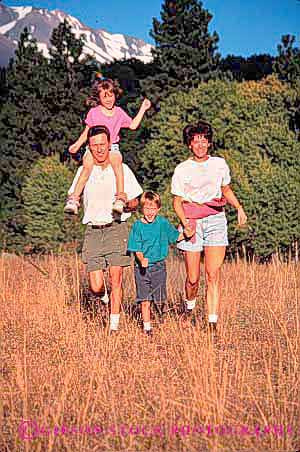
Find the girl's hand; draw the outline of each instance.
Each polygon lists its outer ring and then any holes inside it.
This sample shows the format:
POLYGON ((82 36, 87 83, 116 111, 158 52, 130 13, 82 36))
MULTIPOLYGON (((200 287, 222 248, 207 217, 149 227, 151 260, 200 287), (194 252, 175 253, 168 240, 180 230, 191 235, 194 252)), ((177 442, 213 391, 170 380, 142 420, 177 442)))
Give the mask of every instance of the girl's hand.
POLYGON ((77 153, 79 149, 76 143, 74 143, 74 144, 70 146, 68 150, 70 152, 68 153, 75 154, 77 153))
POLYGON ((146 98, 145 98, 142 103, 141 108, 145 111, 149 110, 151 108, 152 104, 150 100, 146 98))
POLYGON ((238 222, 239 226, 242 226, 246 224, 247 222, 247 215, 246 215, 242 206, 239 206, 238 211, 238 222))

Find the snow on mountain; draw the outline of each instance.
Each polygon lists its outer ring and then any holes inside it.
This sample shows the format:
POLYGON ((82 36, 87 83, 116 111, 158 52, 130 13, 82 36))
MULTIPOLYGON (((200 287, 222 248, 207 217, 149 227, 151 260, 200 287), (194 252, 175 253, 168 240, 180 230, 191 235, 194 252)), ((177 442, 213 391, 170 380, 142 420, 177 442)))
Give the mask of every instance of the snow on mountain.
POLYGON ((37 40, 38 47, 46 57, 49 57, 49 46, 52 30, 58 26, 65 18, 71 26, 73 32, 77 37, 85 35, 86 39, 84 47, 84 53, 91 55, 100 63, 108 62, 125 58, 136 58, 141 60, 146 63, 152 60, 151 50, 152 46, 140 39, 120 34, 112 34, 102 29, 96 30, 86 26, 76 18, 59 10, 38 9, 33 7, 8 7, 1 3, 0 4, 0 65, 7 65, 9 58, 13 55, 20 35, 24 28, 27 27, 32 36, 37 40))

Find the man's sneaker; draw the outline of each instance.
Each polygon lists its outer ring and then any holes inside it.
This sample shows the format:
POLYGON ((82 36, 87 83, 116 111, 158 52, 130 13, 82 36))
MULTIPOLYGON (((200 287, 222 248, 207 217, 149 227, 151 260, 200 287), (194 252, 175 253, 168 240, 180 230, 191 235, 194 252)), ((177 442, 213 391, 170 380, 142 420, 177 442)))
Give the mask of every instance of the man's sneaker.
POLYGON ((68 199, 66 204, 64 208, 64 212, 70 214, 77 215, 78 213, 78 209, 80 205, 79 201, 77 201, 74 197, 70 196, 68 199))
POLYGON ((113 203, 113 211, 118 213, 121 214, 122 214, 124 210, 125 204, 122 200, 118 199, 113 203))
POLYGON ((153 337, 153 334, 152 329, 150 330, 144 330, 144 335, 149 337, 153 337))
POLYGON ((105 277, 103 281, 104 289, 104 293, 101 294, 100 297, 102 303, 104 304, 108 304, 109 302, 109 296, 107 290, 106 282, 105 281, 105 277))

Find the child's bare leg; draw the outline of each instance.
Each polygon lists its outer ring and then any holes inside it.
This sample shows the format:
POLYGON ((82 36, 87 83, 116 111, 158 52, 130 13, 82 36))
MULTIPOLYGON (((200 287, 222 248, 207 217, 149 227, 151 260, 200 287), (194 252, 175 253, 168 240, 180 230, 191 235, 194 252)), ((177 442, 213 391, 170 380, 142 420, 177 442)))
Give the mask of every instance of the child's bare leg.
POLYGON ((78 211, 79 203, 80 196, 91 173, 93 166, 93 158, 91 153, 88 149, 84 156, 83 161, 83 168, 81 173, 77 182, 73 193, 69 195, 67 202, 64 209, 64 212, 77 215, 78 211))
POLYGON ((148 334, 151 334, 151 330, 150 313, 150 302, 148 301, 143 301, 141 304, 142 316, 144 328, 144 332, 148 334))
POLYGON ((110 158, 110 162, 112 166, 116 179, 116 185, 117 191, 116 195, 117 201, 116 200, 112 209, 122 214, 125 203, 127 202, 127 197, 124 191, 124 175, 122 161, 122 154, 118 151, 111 151, 109 156, 110 158))
POLYGON ((90 151, 91 150, 87 150, 83 158, 83 168, 80 175, 76 185, 73 193, 72 196, 79 199, 80 196, 83 191, 85 186, 92 171, 94 162, 93 157, 90 151))

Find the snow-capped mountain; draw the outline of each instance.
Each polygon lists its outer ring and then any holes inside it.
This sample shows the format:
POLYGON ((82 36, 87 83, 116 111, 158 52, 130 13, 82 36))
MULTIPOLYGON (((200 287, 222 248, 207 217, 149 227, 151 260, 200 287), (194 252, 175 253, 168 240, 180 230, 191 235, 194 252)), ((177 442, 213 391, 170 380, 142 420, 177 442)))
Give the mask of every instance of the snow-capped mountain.
POLYGON ((14 53, 20 34, 26 26, 30 33, 37 41, 39 50, 47 57, 49 56, 48 48, 52 30, 58 26, 65 18, 71 26, 74 34, 78 37, 84 34, 86 38, 84 49, 84 53, 94 56, 95 59, 101 63, 108 62, 125 58, 136 58, 141 60, 146 63, 152 60, 151 50, 152 46, 137 38, 128 36, 121 34, 112 34, 102 29, 96 30, 88 27, 74 17, 59 10, 38 9, 33 7, 8 7, 0 3, 0 66, 6 65, 14 53))

